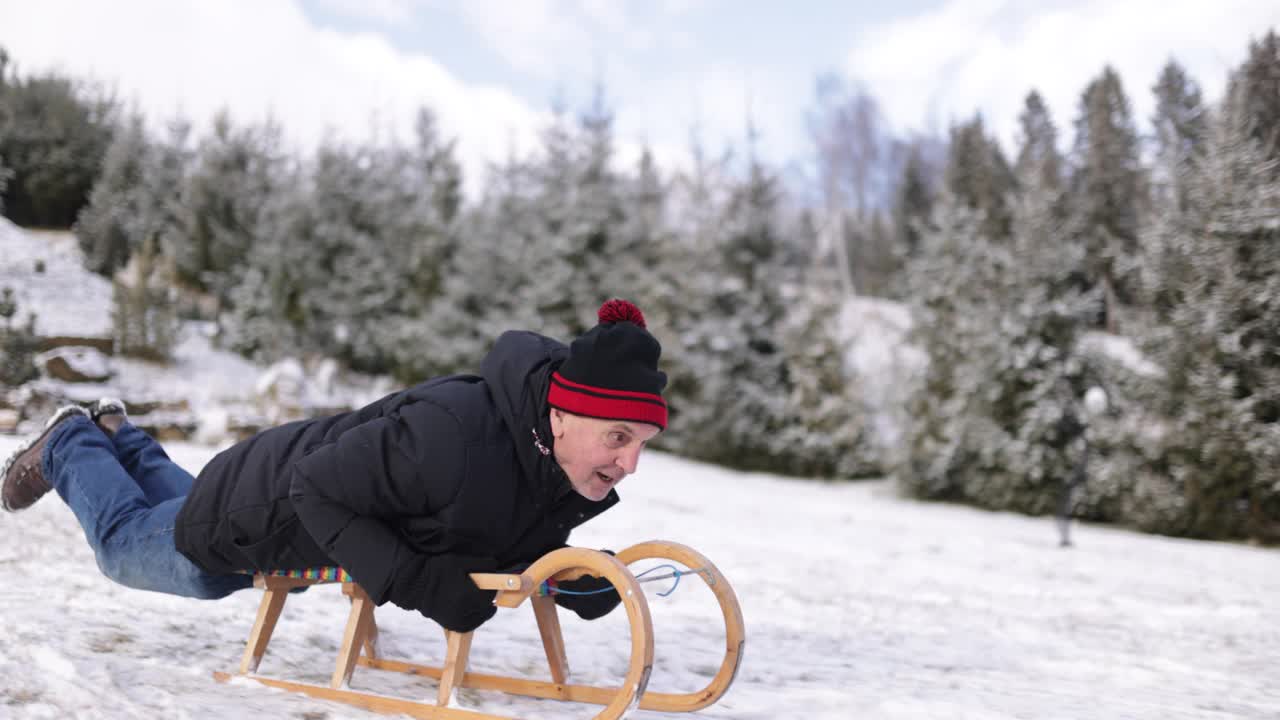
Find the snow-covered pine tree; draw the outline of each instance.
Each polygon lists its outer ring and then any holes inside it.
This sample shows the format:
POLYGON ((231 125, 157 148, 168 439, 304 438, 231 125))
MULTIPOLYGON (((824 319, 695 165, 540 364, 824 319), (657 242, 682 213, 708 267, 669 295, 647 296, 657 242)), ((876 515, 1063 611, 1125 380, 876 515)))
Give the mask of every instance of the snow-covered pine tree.
POLYGON ((1100 298, 1099 324, 1113 334, 1120 329, 1120 306, 1133 303, 1135 296, 1136 273, 1141 261, 1138 233, 1145 198, 1144 171, 1141 166, 1138 138, 1120 76, 1108 65, 1086 88, 1081 97, 1071 161, 1072 165, 1070 196, 1071 214, 1071 234, 1087 248, 1086 265, 1088 288, 1098 290, 1100 298))
POLYGON ((805 285, 809 257, 787 233, 778 178, 759 161, 751 161, 747 176, 733 187, 720 224, 724 233, 715 249, 715 262, 704 264, 709 303, 696 305, 702 321, 688 324, 681 348, 697 373, 694 405, 682 417, 686 453, 738 468, 837 478, 859 477, 878 471, 865 428, 864 414, 844 377, 843 356, 834 327, 839 295, 834 274, 827 284, 805 285))
POLYGON ((1019 180, 1021 204, 1025 207, 1029 205, 1043 211, 1061 212, 1060 204, 1062 193, 1064 162, 1057 145, 1057 130, 1047 107, 1038 91, 1032 89, 1025 98, 1023 110, 1019 117, 1020 145, 1014 168, 1015 177, 1019 180))
POLYGON ((1142 525, 1165 532, 1215 538, 1251 538, 1272 542, 1280 541, 1280 221, 1280 37, 1273 31, 1251 44, 1248 58, 1231 76, 1221 110, 1211 122, 1208 146, 1199 172, 1186 176, 1193 202, 1183 231, 1165 233, 1166 241, 1177 244, 1177 256, 1186 274, 1182 291, 1169 296, 1168 331, 1149 346, 1164 371, 1161 408, 1170 416, 1157 462, 1181 491, 1172 507, 1142 517, 1142 525))
POLYGON ((1062 163, 1054 146, 1054 129, 1045 109, 1032 94, 1025 109, 1017 186, 1021 191, 998 200, 978 189, 1011 184, 996 146, 975 121, 957 130, 949 161, 948 184, 919 257, 911 263, 912 296, 916 301, 916 338, 930 358, 923 384, 911 403, 910 453, 898 476, 906 492, 926 498, 963 500, 988 507, 1034 513, 1051 512, 1060 496, 1062 483, 1079 461, 1077 441, 1082 429, 1075 401, 1082 393, 1084 363, 1073 355, 1083 305, 1063 270, 1079 262, 1079 255, 1063 237, 1059 211, 1061 188, 1053 169, 1062 163), (993 222, 984 205, 1005 218, 993 222), (989 237, 1006 229, 1009 235, 989 237))
POLYGON ((224 111, 216 115, 211 131, 199 142, 183 182, 175 228, 167 237, 168 251, 175 260, 182 281, 212 294, 224 310, 233 288, 238 282, 250 250, 260 230, 259 223, 263 207, 281 185, 280 176, 286 160, 280 153, 280 129, 270 122, 257 126, 235 127, 229 115, 224 111))
MULTIPOLYGON (((611 232, 614 238, 611 260, 600 267, 599 287, 608 294, 632 299, 643 309, 650 330, 668 347, 676 330, 674 314, 687 301, 682 295, 689 266, 677 264, 677 257, 684 246, 673 230, 668 203, 669 189, 649 149, 645 147, 634 170, 619 178, 622 223, 611 232)), ((668 362, 676 361, 668 351, 663 354, 668 362)))
POLYGON ((146 210, 151 203, 145 176, 152 151, 142 115, 134 113, 115 130, 111 144, 107 148, 101 172, 89 196, 88 203, 80 212, 74 230, 84 257, 85 266, 92 271, 107 276, 124 267, 133 251, 143 242, 147 229, 146 210))
POLYGON ((944 172, 944 182, 952 196, 965 207, 978 212, 982 219, 982 232, 989 240, 996 241, 1009 237, 1011 218, 1010 200, 1015 189, 1015 179, 1006 159, 998 144, 988 136, 981 114, 952 128, 948 159, 944 172))
POLYGON ((919 141, 910 143, 907 149, 901 177, 898 182, 895 194, 892 213, 895 244, 904 258, 912 258, 918 251, 921 240, 920 235, 927 227, 932 211, 936 191, 925 160, 922 145, 919 141))
POLYGON ((553 118, 541 132, 541 146, 532 157, 518 157, 513 151, 500 166, 491 168, 485 192, 475 210, 463 221, 467 227, 448 267, 441 296, 422 327, 435 338, 449 339, 423 357, 425 369, 454 372, 474 369, 500 333, 514 329, 532 330, 567 341, 594 323, 594 285, 587 273, 583 245, 592 225, 580 218, 579 181, 582 172, 580 139, 562 106, 555 106, 553 118))
POLYGON ((626 219, 625 179, 615 169, 616 156, 613 133, 613 113, 606 105, 602 88, 597 87, 592 104, 579 117, 573 211, 567 233, 571 255, 570 259, 581 279, 570 287, 576 292, 572 302, 576 308, 587 309, 586 317, 578 320, 582 327, 570 327, 574 334, 595 325, 594 310, 601 302, 615 296, 642 299, 635 291, 645 286, 648 273, 645 255, 654 249, 643 237, 622 232, 626 219))
POLYGON ((907 448, 903 466, 896 469, 899 485, 908 494, 926 499, 947 500, 966 499, 964 484, 980 472, 987 431, 973 405, 986 385, 986 378, 970 369, 978 361, 975 348, 993 344, 980 338, 991 331, 986 304, 977 293, 993 281, 992 272, 1005 252, 981 233, 982 216, 945 186, 934 209, 930 225, 922 232, 920 250, 907 266, 907 296, 911 299, 914 324, 910 340, 928 356, 924 376, 908 404, 908 421, 904 435, 907 448))
POLYGON ((237 351, 261 361, 273 361, 283 357, 312 352, 338 354, 334 320, 324 314, 325 298, 316 296, 325 292, 330 283, 330 270, 334 257, 348 250, 348 224, 327 222, 327 218, 344 218, 351 195, 357 192, 352 166, 357 164, 349 149, 330 140, 319 147, 305 170, 299 168, 281 176, 282 184, 261 208, 257 238, 250 248, 241 277, 231 292, 231 301, 223 327, 223 342, 237 351))
POLYGON ((433 357, 449 344, 449 340, 429 333, 427 319, 446 294, 447 275, 463 237, 463 172, 456 155, 456 140, 442 137, 434 112, 422 107, 415 118, 414 142, 411 148, 393 154, 392 161, 398 181, 381 194, 378 213, 382 215, 385 253, 397 263, 389 269, 387 280, 396 292, 383 323, 368 319, 370 341, 380 355, 392 359, 392 372, 404 382, 414 382, 432 374, 422 358, 433 357))
POLYGON ((1200 88, 1176 60, 1171 59, 1164 67, 1154 88, 1156 108, 1152 118, 1154 153, 1151 183, 1152 203, 1160 207, 1158 215, 1171 210, 1186 211, 1195 199, 1190 181, 1203 161, 1208 136, 1207 127, 1209 115, 1202 101, 1200 88))
MULTIPOLYGON (((541 329, 536 308, 523 306, 523 288, 532 274, 524 262, 527 247, 536 242, 538 229, 532 173, 528 162, 511 155, 500 165, 489 169, 489 177, 477 206, 462 218, 459 244, 444 272, 442 293, 421 325, 423 337, 414 356, 403 358, 401 365, 415 367, 422 376, 475 370, 495 339, 506 329, 541 329)), ((559 279, 568 276, 561 267, 553 265, 538 270, 559 279)))
POLYGON ((1187 253, 1189 240, 1205 223, 1203 199, 1195 187, 1202 172, 1209 138, 1208 127, 1209 114, 1202 102, 1199 88, 1176 61, 1170 60, 1164 67, 1154 88, 1156 108, 1153 118, 1153 162, 1150 192, 1151 218, 1143 227, 1141 244, 1147 251, 1139 273, 1141 301, 1151 311, 1152 321, 1142 330, 1150 347, 1160 347, 1167 339, 1171 310, 1183 302, 1183 293, 1192 287, 1192 259, 1187 253))
POLYGON ((424 109, 417 117, 414 143, 407 147, 397 143, 346 145, 332 140, 321 146, 299 182, 287 184, 264 210, 261 237, 250 252, 250 266, 234 295, 234 344, 243 351, 273 358, 285 353, 324 353, 364 371, 396 373, 404 381, 420 378, 435 345, 444 344, 441 337, 424 331, 424 319, 444 288, 444 273, 457 241, 457 220, 461 202, 461 170, 453 156, 453 143, 440 138, 433 115, 424 109))
POLYGON ((441 341, 437 338, 424 338, 416 332, 434 300, 442 293, 443 274, 457 243, 456 220, 461 201, 461 169, 454 156, 454 144, 441 136, 433 113, 423 108, 416 117, 414 142, 407 146, 394 142, 366 149, 367 167, 359 169, 353 200, 349 251, 333 257, 331 286, 322 294, 329 315, 344 329, 340 357, 358 369, 377 372, 392 371, 406 381, 414 380, 413 362, 405 356, 425 352, 441 341))
POLYGON ((719 254, 726 230, 723 221, 733 183, 728 169, 733 154, 728 151, 711 156, 697 136, 693 134, 690 150, 693 161, 689 169, 676 174, 672 187, 670 212, 675 235, 673 243, 663 252, 663 264, 670 272, 672 293, 659 299, 657 326, 667 329, 662 337, 665 366, 669 382, 665 394, 671 414, 669 430, 660 436, 661 447, 692 457, 707 457, 719 439, 713 426, 719 421, 714 379, 720 368, 720 317, 713 309, 719 281, 719 254))

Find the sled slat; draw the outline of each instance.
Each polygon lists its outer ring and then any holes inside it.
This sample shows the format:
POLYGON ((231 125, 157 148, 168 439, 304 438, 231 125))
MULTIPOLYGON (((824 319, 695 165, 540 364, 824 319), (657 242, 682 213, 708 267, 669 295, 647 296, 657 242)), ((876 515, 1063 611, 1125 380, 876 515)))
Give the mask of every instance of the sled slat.
MULTIPOLYGON (((419 702, 343 689, 338 689, 265 677, 249 676, 248 680, 268 686, 305 694, 318 699, 343 703, 375 712, 387 714, 401 714, 424 720, 512 720, 508 717, 453 708, 441 707, 419 702)), ((243 677, 215 671, 214 678, 221 683, 243 677)))

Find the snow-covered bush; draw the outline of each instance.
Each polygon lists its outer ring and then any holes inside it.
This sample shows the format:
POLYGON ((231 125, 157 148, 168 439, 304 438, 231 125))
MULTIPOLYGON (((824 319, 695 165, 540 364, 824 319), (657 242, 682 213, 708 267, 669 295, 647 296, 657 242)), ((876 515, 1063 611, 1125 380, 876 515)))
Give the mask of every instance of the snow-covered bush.
POLYGON ((35 315, 29 313, 25 322, 16 321, 18 309, 12 288, 6 287, 0 290, 0 318, 3 322, 0 332, 0 385, 15 387, 35 378, 39 374, 33 359, 39 347, 38 339, 35 333, 35 315))
POLYGON ((119 354, 163 362, 170 359, 178 342, 181 325, 177 314, 171 261, 159 254, 154 239, 148 239, 131 259, 128 266, 112 283, 112 325, 115 350, 119 354))

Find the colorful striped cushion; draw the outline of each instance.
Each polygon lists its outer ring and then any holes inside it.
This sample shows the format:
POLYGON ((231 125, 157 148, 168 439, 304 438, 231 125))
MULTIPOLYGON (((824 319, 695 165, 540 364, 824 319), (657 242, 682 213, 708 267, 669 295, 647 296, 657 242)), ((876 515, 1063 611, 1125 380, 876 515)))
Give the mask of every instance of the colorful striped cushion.
POLYGON ((311 580, 339 582, 347 583, 353 581, 350 575, 340 567, 329 566, 312 568, 301 570, 286 570, 266 571, 257 574, 275 577, 282 577, 311 580))

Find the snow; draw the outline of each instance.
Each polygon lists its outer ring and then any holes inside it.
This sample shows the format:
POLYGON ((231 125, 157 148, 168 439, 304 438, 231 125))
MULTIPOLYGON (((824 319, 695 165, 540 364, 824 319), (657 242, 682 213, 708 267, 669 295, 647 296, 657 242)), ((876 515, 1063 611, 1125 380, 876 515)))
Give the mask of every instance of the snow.
POLYGON ((1109 402, 1107 394, 1101 387, 1095 386, 1091 386, 1086 392, 1084 398, 1084 405, 1089 414, 1096 417, 1102 415, 1107 409, 1109 402))
POLYGON ((23 230, 0 216, 0 288, 11 287, 18 305, 17 319, 24 320, 31 311, 37 314, 36 329, 38 335, 111 338, 110 312, 112 291, 110 281, 85 271, 82 266, 82 256, 73 235, 69 233, 23 230), (37 262, 43 262, 43 273, 37 270, 37 262))
MULTIPOLYGON (((889 481, 835 484, 744 474, 650 452, 621 489, 625 502, 575 533, 575 545, 615 548, 655 538, 683 542, 706 554, 734 584, 748 630, 743 666, 727 696, 694 717, 726 719, 947 718, 1274 718, 1280 716, 1280 691, 1271 679, 1280 660, 1280 635, 1271 605, 1280 592, 1275 550, 1164 538, 1087 524, 1074 529, 1072 549, 1059 549, 1053 521, 900 499, 889 481)), ((22 514, 0 514, 0 718, 208 718, 243 717, 374 718, 378 715, 240 681, 214 683, 213 671, 236 671, 260 596, 252 590, 212 603, 124 589, 101 577, 71 512, 52 494, 22 514)), ((312 406, 360 405, 393 389, 385 379, 340 377, 332 362, 305 368, 290 361, 269 370, 213 347, 209 325, 188 324, 171 366, 112 357, 109 383, 57 383, 62 394, 88 402, 101 396, 186 401, 190 413, 201 419, 203 444, 165 444, 173 459, 195 473, 223 444, 230 414, 266 413, 259 388, 312 406)), ((70 234, 21 232, 0 218, 0 286, 15 286, 22 315, 35 310, 41 333, 109 337, 110 285, 79 268, 78 250, 70 234)), ((882 441, 892 443, 903 398, 924 356, 904 343, 911 319, 903 305, 858 297, 841 309, 848 364, 868 395, 882 441)), ((694 691, 707 683, 723 658, 722 622, 710 591, 688 577, 673 595, 660 599, 658 583, 647 585, 656 638, 652 691, 694 691)), ((348 604, 334 585, 291 596, 261 669, 267 675, 326 685, 341 641, 348 604)), ((476 635, 471 662, 476 671, 546 679, 545 658, 529 611, 503 610, 476 635)), ((624 676, 629 646, 625 616, 617 613, 592 624, 562 615, 574 682, 606 685, 624 676)), ((417 615, 386 605, 377 611, 384 650, 389 657, 440 665, 444 648, 439 628, 417 615)), ((596 708, 462 689, 456 697, 460 707, 509 717, 578 718, 594 715, 596 708)), ((434 681, 358 668, 353 689, 431 701, 434 681)), ((1132 345, 1109 335, 1090 340, 1128 367, 1152 369, 1132 345)), ((0 458, 20 441, 0 434, 0 458)), ((633 718, 691 717, 639 710, 633 718)))
POLYGON ((855 296, 847 299, 841 307, 839 320, 840 336, 847 344, 845 359, 845 370, 855 379, 871 416, 871 425, 882 448, 895 448, 900 445, 905 416, 906 401, 927 363, 927 356, 919 349, 908 344, 908 336, 912 327, 910 309, 904 304, 877 298, 855 296))
POLYGON ((61 347, 35 355, 34 362, 40 367, 44 367, 49 360, 55 358, 60 358, 65 361, 70 369, 85 377, 92 378, 106 378, 112 374, 111 359, 106 355, 92 347, 74 346, 70 347, 61 347))
MULTIPOLYGON (((1075 548, 1059 549, 1052 521, 900 499, 887 481, 829 484, 734 472, 650 452, 621 489, 625 502, 576 532, 575 545, 616 548, 655 537, 686 543, 708 556, 734 585, 746 621, 747 643, 738 679, 723 700, 694 716, 637 710, 633 718, 1014 718, 1272 718, 1280 716, 1280 691, 1273 682, 1280 644, 1271 601, 1280 594, 1275 551, 1239 545, 1170 539, 1091 525, 1075 528, 1075 548)), ((53 494, 23 513, 0 515, 0 607, 6 627, 0 638, 0 718, 280 717, 375 718, 373 713, 245 683, 217 684, 212 671, 235 671, 260 598, 256 590, 208 603, 125 589, 102 578, 68 508, 53 494)), ((723 656, 722 623, 711 593, 695 578, 686 578, 673 595, 659 599, 657 583, 646 585, 657 639, 651 690, 692 691, 706 684, 723 656)), ((260 670, 265 674, 325 685, 341 640, 348 604, 334 585, 291 596, 260 670)), ((471 666, 475 671, 546 678, 545 661, 530 612, 504 609, 475 635, 471 666)), ((593 623, 562 615, 573 681, 604 685, 623 677, 629 644, 622 612, 593 623)), ((387 656, 439 665, 444 654, 440 629, 415 614, 384 605, 377 614, 387 656)), ((464 708, 511 717, 582 718, 597 709, 463 689, 457 699, 464 708)), ((434 681, 357 668, 353 689, 419 699, 434 698, 434 681)), ((214 454, 209 447, 177 443, 166 446, 176 461, 194 472, 214 454)), ((0 436, 0 453, 7 454, 18 439, 0 436)))
POLYGON ((1144 356, 1130 338, 1097 331, 1092 331, 1082 335, 1079 341, 1083 350, 1097 352, 1118 363, 1123 367, 1142 377, 1157 378, 1163 376, 1164 372, 1162 368, 1144 356))

